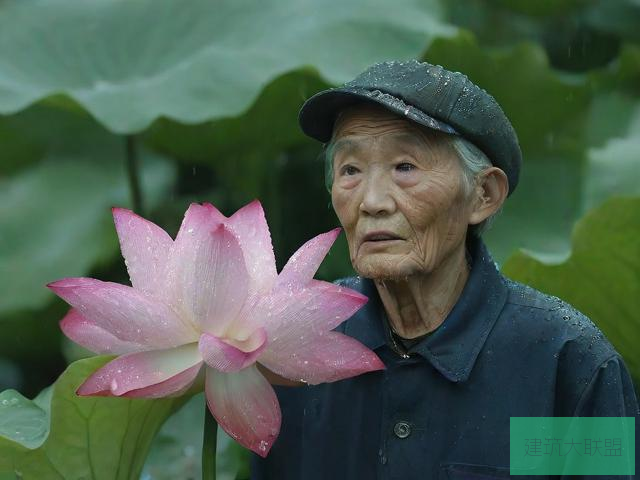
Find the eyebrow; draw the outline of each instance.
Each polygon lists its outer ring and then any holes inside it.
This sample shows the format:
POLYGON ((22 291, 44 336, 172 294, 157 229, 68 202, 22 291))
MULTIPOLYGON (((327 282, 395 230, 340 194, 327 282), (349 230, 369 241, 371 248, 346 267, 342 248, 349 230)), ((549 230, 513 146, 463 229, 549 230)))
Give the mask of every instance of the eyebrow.
MULTIPOLYGON (((427 148, 428 146, 424 139, 417 135, 405 132, 395 134, 391 134, 390 137, 397 142, 407 143, 416 148, 427 148)), ((349 150, 357 150, 362 148, 362 142, 352 138, 341 138, 334 142, 333 147, 334 153, 344 149, 349 150)))

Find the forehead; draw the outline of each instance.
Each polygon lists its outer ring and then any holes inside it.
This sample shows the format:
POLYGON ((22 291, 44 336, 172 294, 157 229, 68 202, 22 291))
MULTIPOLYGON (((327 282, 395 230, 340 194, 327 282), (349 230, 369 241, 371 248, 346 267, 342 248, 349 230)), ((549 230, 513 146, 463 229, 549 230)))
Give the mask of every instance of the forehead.
POLYGON ((395 114, 378 105, 372 104, 359 104, 342 110, 334 125, 334 148, 338 149, 347 148, 358 148, 368 141, 375 138, 381 138, 393 145, 421 148, 427 147, 439 142, 440 133, 428 129, 395 114))

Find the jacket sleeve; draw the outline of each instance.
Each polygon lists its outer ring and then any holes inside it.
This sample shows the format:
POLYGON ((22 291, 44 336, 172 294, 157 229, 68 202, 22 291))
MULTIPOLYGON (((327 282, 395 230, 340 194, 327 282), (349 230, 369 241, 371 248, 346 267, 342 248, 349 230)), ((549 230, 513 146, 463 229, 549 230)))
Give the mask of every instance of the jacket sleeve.
MULTIPOLYGON (((580 417, 635 417, 635 458, 638 459, 638 424, 640 420, 639 406, 633 383, 627 368, 620 356, 616 354, 603 362, 596 370, 580 397, 573 416, 580 417)), ((628 480, 635 479, 637 475, 604 475, 594 476, 586 475, 584 476, 562 476, 561 479, 593 479, 604 480, 623 479, 628 480)))

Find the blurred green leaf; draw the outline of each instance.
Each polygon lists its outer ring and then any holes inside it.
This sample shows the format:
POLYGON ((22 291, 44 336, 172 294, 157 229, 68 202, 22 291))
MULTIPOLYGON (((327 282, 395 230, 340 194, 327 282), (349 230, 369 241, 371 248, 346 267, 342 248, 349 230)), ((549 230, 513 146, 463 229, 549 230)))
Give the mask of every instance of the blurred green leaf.
POLYGON ((608 96, 614 94, 637 98, 640 94, 640 46, 629 43, 622 43, 618 58, 610 66, 589 72, 590 81, 595 98, 600 95, 608 96))
POLYGON ((0 394, 0 475, 9 476, 12 472, 17 478, 34 479, 103 479, 107 480, 139 478, 144 462, 154 436, 167 417, 183 403, 183 398, 151 400, 97 397, 76 397, 75 391, 85 378, 107 361, 108 357, 96 357, 75 362, 67 369, 51 388, 44 392, 32 402, 14 391, 6 391, 0 394))
POLYGON ((635 380, 640 382, 640 359, 637 348, 640 338, 640 251, 640 197, 612 198, 601 206, 591 211, 576 224, 573 236, 571 256, 563 263, 555 265, 547 265, 521 252, 515 254, 505 264, 503 270, 509 277, 567 301, 591 318, 624 358, 635 380))
POLYGON ((527 16, 513 12, 486 0, 467 0, 463 1, 453 0, 447 0, 444 4, 450 22, 473 33, 484 46, 512 45, 516 41, 520 42, 528 40, 533 41, 540 36, 541 24, 527 16))
MULTIPOLYGON (((582 204, 583 212, 598 205, 609 197, 614 192, 618 195, 640 195, 640 102, 629 102, 627 106, 621 111, 626 113, 628 106, 632 107, 626 128, 620 128, 617 133, 619 138, 610 139, 603 147, 590 149, 588 153, 588 160, 582 204)), ((616 123, 614 114, 605 118, 613 118, 612 123, 616 123)))
POLYGON ((21 373, 21 370, 15 362, 0 357, 0 390, 1 390, 10 388, 19 389, 23 386, 24 379, 21 373))
POLYGON ((540 259, 558 259, 567 257, 570 247, 570 236, 574 223, 580 215, 581 209, 582 176, 583 162, 581 157, 555 155, 525 156, 520 183, 515 193, 506 200, 502 211, 497 216, 491 228, 483 235, 497 261, 501 264, 511 253, 520 248, 525 249, 540 259))
POLYGON ((42 157, 43 153, 39 145, 33 143, 21 133, 21 131, 7 124, 6 119, 0 118, 0 144, 2 147, 0 150, 0 175, 7 175, 35 162, 42 157))
POLYGON ((640 41, 640 31, 637 29, 640 24, 640 3, 636 0, 598 0, 589 5, 585 12, 584 16, 587 23, 602 31, 617 35, 628 40, 637 42, 640 41))
MULTIPOLYGON (((113 257, 118 248, 117 240, 111 217, 110 207, 131 205, 128 182, 124 165, 125 150, 124 139, 107 133, 96 124, 81 116, 50 109, 36 108, 12 118, 10 123, 35 145, 45 153, 45 157, 10 177, 0 178, 0 290, 4 293, 0 299, 0 318, 18 310, 42 308, 53 297, 45 287, 46 283, 60 278, 86 275, 92 267, 113 257)), ((140 164, 142 188, 148 205, 154 205, 167 192, 173 178, 173 168, 157 155, 143 153, 140 164)))
MULTIPOLYGON (((182 161, 216 165, 233 162, 240 168, 239 162, 258 153, 266 158, 279 154, 282 150, 302 144, 311 144, 311 140, 303 134, 298 125, 297 116, 302 103, 313 94, 331 86, 321 80, 314 71, 307 69, 288 73, 273 80, 263 88, 255 101, 248 110, 233 118, 225 118, 194 125, 187 125, 166 119, 159 119, 146 131, 141 135, 141 139, 153 149, 176 158, 182 161)), ((243 170, 247 171, 247 166, 243 166, 243 170)))
POLYGON ((164 119, 156 121, 141 137, 146 145, 165 155, 169 155, 186 163, 203 164, 211 166, 221 187, 231 196, 228 207, 233 210, 253 198, 264 199, 269 196, 269 184, 278 174, 277 162, 282 152, 303 145, 320 145, 302 134, 297 122, 298 111, 304 100, 316 92, 330 86, 320 80, 315 73, 306 70, 293 72, 278 78, 266 86, 249 110, 237 118, 227 118, 196 125, 185 125, 164 119))
POLYGON ((617 35, 597 28, 587 22, 580 16, 558 16, 545 22, 541 31, 541 40, 548 54, 551 64, 556 68, 571 72, 584 72, 589 70, 606 66, 612 62, 619 54, 621 45, 621 40, 617 35))
POLYGON ((631 91, 636 95, 640 94, 640 46, 636 45, 625 45, 621 52, 618 71, 616 73, 618 84, 619 85, 631 91))
MULTIPOLYGON (((63 336, 59 326, 59 322, 70 307, 62 302, 57 301, 49 303, 45 308, 34 311, 21 311, 2 316, 0 320, 0 360, 16 362, 23 380, 20 389, 26 396, 34 396, 45 386, 50 384, 57 377, 67 364, 60 353, 60 341, 63 336)), ((13 384, 0 377, 0 391, 9 388, 15 388, 13 384)))
POLYGON ((235 116, 246 110, 266 83, 285 72, 312 65, 330 82, 343 82, 376 61, 393 58, 411 58, 419 55, 434 37, 452 34, 456 30, 442 23, 439 2, 435 0, 398 0, 391 6, 384 0, 357 0, 346 2, 336 0, 263 2, 258 0, 231 2, 190 1, 187 9, 182 3, 171 0, 142 0, 135 2, 104 0, 84 3, 68 0, 29 2, 10 0, 4 2, 0 14, 0 113, 13 113, 36 101, 54 94, 64 93, 83 106, 110 130, 120 133, 138 132, 146 128, 154 119, 163 116, 187 123, 197 123, 216 118, 235 116))
POLYGON ((610 92, 603 91, 593 99, 585 127, 584 134, 584 140, 585 146, 592 149, 602 147, 611 139, 624 137, 630 129, 634 117, 637 113, 639 105, 638 100, 631 96, 614 91, 610 92))
MULTIPOLYGON (((205 403, 203 394, 198 394, 191 399, 165 423, 155 438, 142 473, 142 480, 182 480, 199 479, 201 475, 201 458, 205 403)), ((248 470, 249 452, 228 436, 222 429, 218 427, 217 444, 217 458, 216 462, 217 480, 240 480, 249 479, 248 470)))
POLYGON ((561 14, 565 14, 572 10, 593 3, 593 0, 538 0, 534 1, 526 0, 489 0, 487 4, 493 4, 521 13, 534 16, 547 16, 561 14))

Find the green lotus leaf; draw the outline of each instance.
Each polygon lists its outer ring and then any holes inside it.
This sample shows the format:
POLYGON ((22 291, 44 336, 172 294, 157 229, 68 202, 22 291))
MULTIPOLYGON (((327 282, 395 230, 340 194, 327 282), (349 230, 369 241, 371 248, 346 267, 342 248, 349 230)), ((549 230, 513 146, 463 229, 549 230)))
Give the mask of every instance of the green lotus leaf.
MULTIPOLYGON (((573 30, 587 27, 609 34, 635 41, 639 39, 637 26, 640 21, 640 4, 635 0, 539 0, 534 2, 529 0, 491 0, 482 8, 489 10, 491 5, 513 12, 533 17, 542 23, 549 21, 554 22, 561 18, 569 21, 564 26, 572 26, 573 30)), ((592 44, 585 44, 583 48, 585 57, 594 54, 592 44)))
POLYGON ((7 314, 3 314, 0 318, 0 362, 8 362, 15 366, 17 375, 6 377, 0 374, 0 391, 11 388, 19 389, 23 394, 32 398, 45 386, 50 384, 57 377, 67 364, 60 353, 60 342, 64 336, 60 330, 59 323, 69 308, 63 301, 49 302, 45 307, 36 311, 22 310, 7 314))
POLYGON ((438 0, 397 0, 392 6, 384 0, 356 0, 347 2, 336 0, 263 2, 258 0, 213 2, 206 0, 191 0, 188 5, 172 0, 143 0, 132 2, 101 0, 80 3, 70 0, 43 0, 31 2, 11 0, 4 2, 0 11, 0 114, 17 112, 32 103, 55 94, 65 94, 81 105, 113 132, 128 133, 141 131, 161 115, 189 124, 217 118, 235 116, 246 110, 266 83, 285 72, 311 65, 332 83, 345 81, 376 61, 392 58, 408 58, 418 56, 434 37, 453 34, 455 29, 442 23, 438 0))
POLYGON ((304 144, 318 144, 304 135, 298 126, 298 112, 304 101, 316 93, 331 86, 322 81, 315 72, 309 69, 290 72, 275 79, 265 86, 249 109, 237 117, 220 119, 193 125, 187 125, 166 119, 159 119, 146 131, 140 137, 146 144, 154 149, 183 161, 214 165, 252 157, 259 153, 265 157, 276 155, 287 149, 304 144))
MULTIPOLYGON (((239 117, 215 120, 196 125, 186 125, 165 119, 157 120, 141 137, 147 146, 165 155, 174 157, 185 163, 210 165, 219 182, 238 199, 228 208, 237 207, 253 196, 269 203, 269 186, 279 173, 277 165, 281 160, 283 153, 299 146, 312 145, 319 151, 319 144, 303 135, 297 124, 298 111, 304 100, 316 92, 330 86, 322 82, 314 72, 307 70, 299 70, 279 77, 264 88, 255 102, 249 109, 239 117)), ((273 207, 266 210, 268 215, 273 214, 273 207)))
POLYGON ((585 21, 592 26, 608 33, 614 34, 632 41, 636 42, 640 41, 640 34, 637 27, 640 23, 640 4, 635 0, 619 0, 615 1, 599 0, 592 3, 586 10, 584 14, 585 21))
MULTIPOLYGON (((86 117, 54 109, 38 107, 3 121, 4 125, 20 132, 23 139, 28 139, 34 151, 40 151, 44 154, 36 161, 30 160, 29 165, 8 177, 0 177, 0 292, 0 318, 18 310, 42 308, 53 297, 44 284, 60 278, 86 275, 96 264, 112 259, 119 248, 109 208, 116 206, 130 207, 131 202, 125 166, 125 139, 108 133, 86 117)), ((172 167, 158 155, 143 152, 140 159, 140 176, 147 207, 152 207, 167 193, 174 175, 172 167)))
POLYGON ((524 14, 538 17, 542 17, 566 13, 571 10, 587 5, 591 0, 541 0, 534 2, 527 0, 491 0, 486 3, 493 4, 524 14))
POLYGON ((640 339, 640 262, 640 197, 620 197, 610 199, 589 213, 577 223, 573 234, 571 256, 563 263, 552 265, 542 263, 523 252, 516 253, 505 264, 503 270, 509 277, 567 301, 591 318, 598 326, 621 354, 628 366, 635 381, 640 381, 640 359, 637 346, 640 339))
POLYGON ((626 89, 632 92, 636 95, 640 94, 640 46, 629 44, 623 46, 618 65, 618 69, 615 73, 617 78, 613 79, 618 81, 614 85, 618 85, 622 84, 626 89))
POLYGON ((88 375, 104 364, 110 357, 94 357, 76 362, 69 367, 52 386, 32 401, 11 390, 0 393, 0 478, 48 479, 102 479, 107 480, 139 478, 147 452, 155 435, 165 420, 184 402, 183 398, 153 400, 99 397, 77 397, 75 391, 88 375))
POLYGON ((14 128, 0 117, 0 144, 2 148, 0 151, 0 175, 8 175, 35 162, 45 154, 38 145, 33 143, 18 130, 14 128))
POLYGON ((615 91, 609 92, 605 91, 594 98, 591 104, 591 110, 585 126, 584 135, 586 147, 592 149, 596 149, 604 147, 610 139, 624 137, 632 128, 632 123, 635 122, 634 118, 639 110, 640 104, 637 99, 632 96, 620 93, 615 91))
MULTIPOLYGON (((600 147, 591 148, 588 152, 588 160, 583 193, 582 207, 585 211, 599 204, 615 192, 619 195, 640 195, 640 102, 634 102, 627 98, 626 106, 620 109, 623 115, 628 112, 628 122, 625 127, 619 126, 616 136, 600 147)), ((615 126, 617 116, 614 114, 609 117, 604 116, 600 118, 614 118, 612 122, 615 126)), ((621 101, 619 99, 612 102, 621 101)))

